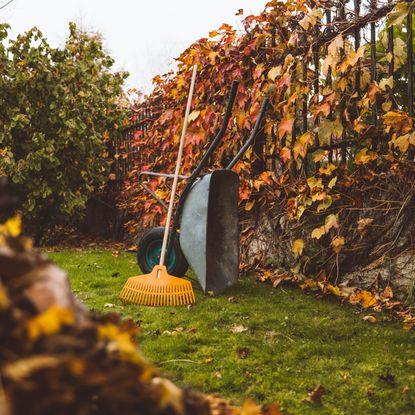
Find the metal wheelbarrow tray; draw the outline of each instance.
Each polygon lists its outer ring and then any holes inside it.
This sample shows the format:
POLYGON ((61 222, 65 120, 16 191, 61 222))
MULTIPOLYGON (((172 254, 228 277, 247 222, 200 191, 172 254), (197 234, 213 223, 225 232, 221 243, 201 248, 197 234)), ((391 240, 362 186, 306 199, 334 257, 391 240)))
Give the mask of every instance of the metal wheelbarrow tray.
MULTIPOLYGON (((179 199, 174 217, 167 248, 166 261, 170 273, 176 271, 176 276, 183 276, 187 269, 187 262, 191 266, 204 292, 210 292, 216 294, 222 293, 226 288, 235 284, 238 278, 239 262, 239 225, 238 214, 239 180, 238 174, 231 170, 240 159, 253 142, 258 132, 266 111, 268 100, 264 98, 259 115, 248 139, 238 153, 225 169, 217 170, 203 176, 201 174, 212 155, 222 140, 229 122, 238 87, 238 82, 234 80, 231 90, 227 107, 221 128, 198 165, 189 177, 179 176, 187 182, 179 199)), ((138 262, 144 273, 153 265, 148 263, 148 257, 145 253, 152 246, 150 251, 159 255, 161 248, 160 228, 154 228, 149 232, 143 235, 138 244, 138 262)), ((143 175, 172 178, 171 174, 144 171, 139 173, 139 180, 143 175)), ((142 187, 166 208, 166 204, 155 193, 144 184, 140 182, 142 187)), ((153 262, 158 259, 154 257, 153 262)))

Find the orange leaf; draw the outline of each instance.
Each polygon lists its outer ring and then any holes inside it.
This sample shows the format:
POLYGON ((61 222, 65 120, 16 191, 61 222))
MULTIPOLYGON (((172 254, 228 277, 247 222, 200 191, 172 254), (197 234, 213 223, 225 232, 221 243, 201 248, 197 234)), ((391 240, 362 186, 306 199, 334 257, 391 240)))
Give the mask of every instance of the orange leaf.
POLYGON ((290 115, 288 115, 282 119, 278 126, 278 135, 281 140, 285 135, 286 134, 290 135, 292 133, 293 125, 294 127, 295 118, 290 115))
POLYGON ((283 162, 285 162, 291 158, 291 150, 289 148, 285 147, 283 148, 282 148, 280 152, 280 156, 283 162))

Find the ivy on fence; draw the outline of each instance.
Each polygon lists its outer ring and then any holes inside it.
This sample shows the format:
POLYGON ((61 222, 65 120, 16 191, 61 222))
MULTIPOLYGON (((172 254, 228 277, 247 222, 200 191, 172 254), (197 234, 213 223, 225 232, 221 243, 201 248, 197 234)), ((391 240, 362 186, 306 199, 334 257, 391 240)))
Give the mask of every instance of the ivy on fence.
MULTIPOLYGON (((135 233, 137 224, 145 227, 163 220, 163 208, 139 190, 136 181, 139 170, 173 172, 191 66, 195 64, 200 68, 185 147, 184 174, 189 173, 199 160, 210 139, 217 132, 227 93, 233 78, 241 82, 233 117, 225 137, 212 162, 210 169, 223 167, 240 148, 255 122, 262 99, 269 97, 272 107, 255 145, 235 167, 242 179, 240 191, 241 209, 254 217, 258 212, 267 213, 276 228, 282 216, 288 217, 289 226, 276 232, 276 239, 290 242, 292 250, 292 272, 311 274, 323 270, 326 278, 338 279, 340 267, 345 272, 359 262, 367 263, 397 249, 396 238, 400 238, 400 251, 413 243, 402 224, 413 215, 413 194, 415 134, 413 130, 413 2, 318 1, 302 0, 281 2, 269 1, 261 15, 244 17, 242 33, 225 24, 188 48, 178 57, 178 71, 154 78, 154 91, 138 109, 134 122, 138 122, 118 144, 119 171, 124 180, 122 206, 132 213, 129 230, 135 233)), ((168 199, 168 184, 164 178, 151 178, 147 184, 162 199, 168 199)), ((243 227, 243 241, 246 246, 256 229, 252 225, 243 227)), ((264 265, 265 254, 257 260, 264 265)))

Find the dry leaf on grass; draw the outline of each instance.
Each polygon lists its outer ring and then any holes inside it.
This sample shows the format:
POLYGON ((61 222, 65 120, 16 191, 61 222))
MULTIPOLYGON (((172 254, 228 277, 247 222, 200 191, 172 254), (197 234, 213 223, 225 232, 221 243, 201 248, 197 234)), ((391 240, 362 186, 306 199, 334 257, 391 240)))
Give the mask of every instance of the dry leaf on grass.
POLYGON ((235 324, 231 326, 230 331, 235 334, 245 332, 249 329, 241 324, 235 324))
POLYGON ((304 402, 320 404, 321 406, 322 402, 322 397, 326 392, 325 388, 321 385, 317 385, 308 395, 304 400, 304 402))

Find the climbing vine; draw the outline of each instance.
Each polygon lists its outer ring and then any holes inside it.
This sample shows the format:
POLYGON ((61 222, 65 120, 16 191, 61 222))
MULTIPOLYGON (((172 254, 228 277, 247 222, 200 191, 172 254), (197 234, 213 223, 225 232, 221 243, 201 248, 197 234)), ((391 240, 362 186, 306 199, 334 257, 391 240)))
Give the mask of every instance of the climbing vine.
MULTIPOLYGON (((145 227, 163 221, 164 213, 162 207, 136 186, 137 173, 142 170, 173 172, 192 64, 198 65, 198 78, 186 142, 183 174, 188 174, 200 159, 210 140, 216 133, 224 110, 226 96, 233 79, 240 80, 240 86, 233 116, 222 144, 211 162, 210 170, 223 167, 244 143, 258 115, 261 103, 265 97, 269 98, 271 106, 256 144, 233 169, 241 176, 240 205, 242 217, 251 219, 242 221, 243 270, 264 269, 266 264, 282 265, 294 275, 312 275, 337 284, 342 273, 359 264, 365 264, 410 248, 413 244, 408 225, 414 216, 414 165, 415 133, 413 129, 413 92, 407 88, 412 59, 407 46, 414 41, 408 36, 407 17, 412 15, 413 2, 388 3, 376 9, 365 7, 353 13, 342 3, 306 0, 270 1, 259 15, 246 16, 242 21, 244 29, 242 33, 225 24, 188 48, 177 59, 177 71, 154 78, 154 91, 136 111, 138 115, 148 107, 160 114, 150 123, 147 133, 137 130, 132 143, 138 150, 135 167, 130 169, 124 183, 122 206, 134 215, 127 227, 134 234, 138 226, 145 227), (268 258, 268 248, 253 256, 249 248, 261 215, 267 217, 273 230, 275 245, 290 246, 283 259, 268 258), (376 36, 365 42, 368 31, 374 27, 376 36)), ((168 200, 169 188, 165 178, 150 178, 147 184, 161 199, 168 200)))

